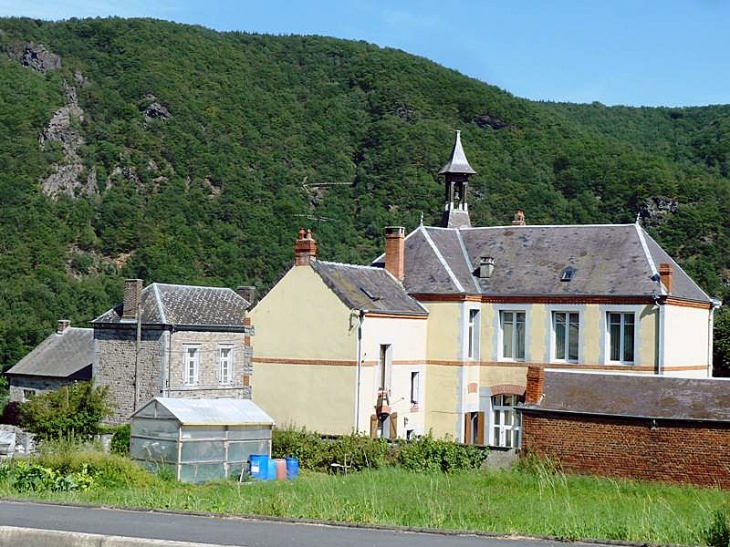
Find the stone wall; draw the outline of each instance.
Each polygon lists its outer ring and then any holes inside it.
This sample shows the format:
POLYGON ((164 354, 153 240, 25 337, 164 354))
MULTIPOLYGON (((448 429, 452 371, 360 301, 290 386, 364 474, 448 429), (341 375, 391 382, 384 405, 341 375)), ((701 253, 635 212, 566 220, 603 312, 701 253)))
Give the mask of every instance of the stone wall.
POLYGON ((149 399, 162 393, 162 387, 160 381, 162 354, 164 348, 162 330, 143 330, 139 356, 139 399, 135 407, 135 386, 136 328, 133 324, 128 327, 109 329, 95 329, 94 333, 96 357, 97 360, 94 367, 94 381, 97 386, 109 386, 111 404, 115 407, 114 414, 105 421, 114 424, 126 423, 134 410, 149 399))
POLYGON ((74 380, 69 380, 61 378, 38 377, 28 376, 18 376, 14 375, 9 377, 10 383, 9 387, 10 397, 10 401, 17 402, 22 402, 24 399, 24 390, 31 390, 35 394, 39 394, 58 389, 65 385, 72 384, 74 380))
POLYGON ((722 423, 652 420, 644 418, 616 417, 601 417, 535 412, 523 412, 522 446, 525 451, 554 459, 564 470, 578 473, 683 483, 730 488, 730 424, 722 423))
POLYGON ((171 397, 212 398, 251 398, 249 379, 252 373, 251 355, 252 347, 244 345, 244 334, 235 332, 178 331, 173 333, 170 348, 169 393, 171 397), (185 382, 185 351, 188 346, 197 347, 200 355, 198 382, 192 385, 185 382), (231 347, 233 351, 233 363, 230 382, 226 384, 221 383, 220 372, 219 351, 220 347, 231 347))

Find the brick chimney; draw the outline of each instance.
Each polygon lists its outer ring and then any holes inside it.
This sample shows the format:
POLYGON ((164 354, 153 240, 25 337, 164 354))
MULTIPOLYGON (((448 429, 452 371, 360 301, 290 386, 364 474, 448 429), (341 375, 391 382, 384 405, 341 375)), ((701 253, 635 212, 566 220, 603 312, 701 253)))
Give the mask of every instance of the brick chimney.
POLYGON ((56 333, 58 334, 62 334, 69 328, 71 324, 69 320, 61 319, 62 320, 58 320, 56 333))
POLYGON ((535 405, 539 404, 544 392, 544 369, 539 367, 529 366, 527 372, 527 383, 525 397, 525 404, 531 405, 535 405))
POLYGON ((317 247, 316 242, 312 237, 311 230, 306 231, 301 227, 298 234, 298 238, 295 243, 295 266, 304 266, 309 265, 312 260, 316 260, 317 252, 317 247))
POLYGON ((519 209, 518 209, 515 214, 512 223, 512 225, 519 226, 524 226, 526 225, 525 216, 523 210, 519 209))
POLYGON ((122 320, 136 320, 137 309, 140 302, 143 282, 141 279, 126 279, 124 287, 124 294, 122 320))
POLYGON ((660 280, 666 289, 668 293, 672 294, 673 280, 673 265, 670 263, 660 263, 658 270, 660 276, 660 280))
POLYGON ((390 226, 385 228, 386 245, 385 248, 385 269, 400 281, 403 281, 405 274, 404 265, 405 243, 405 228, 400 226, 390 226))
POLYGON ((237 294, 247 301, 251 305, 253 304, 255 293, 256 288, 253 286, 239 286, 236 290, 237 294))

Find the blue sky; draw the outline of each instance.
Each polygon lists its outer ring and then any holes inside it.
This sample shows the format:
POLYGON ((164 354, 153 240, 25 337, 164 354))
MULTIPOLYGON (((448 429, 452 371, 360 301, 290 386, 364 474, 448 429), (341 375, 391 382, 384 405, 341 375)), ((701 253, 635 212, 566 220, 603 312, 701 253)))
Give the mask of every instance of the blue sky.
POLYGON ((27 16, 44 19, 103 16, 152 17, 200 25, 219 30, 234 30, 278 34, 317 34, 367 41, 420 55, 523 97, 542 100, 657 106, 730 104, 730 1, 720 0, 395 0, 386 1, 346 0, 257 0, 0 0, 0 16, 27 16))

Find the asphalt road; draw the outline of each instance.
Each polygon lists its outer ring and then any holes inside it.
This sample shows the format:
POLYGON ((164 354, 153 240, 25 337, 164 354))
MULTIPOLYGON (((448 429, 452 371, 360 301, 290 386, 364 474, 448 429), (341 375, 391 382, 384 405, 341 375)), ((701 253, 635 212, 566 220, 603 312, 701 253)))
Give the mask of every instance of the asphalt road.
MULTIPOLYGON (((0 501, 0 525, 29 528, 121 536, 251 547, 382 547, 386 546, 407 547, 565 547, 565 543, 527 539, 502 539, 465 535, 451 535, 322 525, 233 518, 220 518, 167 513, 63 506, 10 501, 0 501)), ((573 543, 571 547, 579 547, 586 544, 573 543)))

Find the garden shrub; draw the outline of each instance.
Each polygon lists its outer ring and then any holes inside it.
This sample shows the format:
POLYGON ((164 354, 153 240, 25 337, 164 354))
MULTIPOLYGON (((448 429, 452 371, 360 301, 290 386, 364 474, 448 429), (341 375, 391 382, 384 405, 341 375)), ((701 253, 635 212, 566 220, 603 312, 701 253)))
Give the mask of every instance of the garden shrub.
POLYGON ((487 456, 487 452, 470 445, 464 445, 450 440, 434 439, 431 434, 415 438, 417 439, 400 443, 397 448, 396 461, 399 466, 412 471, 423 472, 439 471, 450 472, 479 469, 487 456))
POLYGON ((7 424, 15 426, 19 426, 20 422, 20 413, 21 403, 17 401, 12 401, 6 403, 0 415, 0 423, 7 424))
POLYGON ((126 424, 117 428, 114 432, 111 441, 110 448, 112 453, 124 456, 128 455, 129 453, 131 434, 131 424, 126 424))
POLYGON ((324 470, 332 469, 332 463, 346 466, 349 470, 356 471, 367 468, 375 469, 381 467, 385 464, 388 450, 387 442, 383 439, 375 439, 362 435, 353 434, 332 440, 329 444, 328 456, 324 462, 324 470))
POLYGON ((713 514, 712 520, 705 532, 705 542, 711 547, 728 547, 730 544, 730 528, 727 516, 725 512, 717 509, 713 514))
POLYGON ((140 487, 149 486, 153 480, 153 476, 136 463, 123 456, 116 454, 109 454, 96 450, 87 450, 77 445, 74 447, 69 444, 53 443, 49 448, 47 444, 36 461, 41 465, 63 474, 77 473, 86 468, 99 484, 106 487, 119 487, 123 486, 140 487))
POLYGON ((71 436, 77 436, 83 438, 88 438, 96 434, 101 420, 111 413, 111 406, 108 401, 108 387, 95 387, 89 382, 79 382, 59 389, 38 395, 31 400, 20 404, 20 426, 43 439, 48 439, 71 436))
POLYGON ((63 473, 51 468, 32 461, 19 460, 11 467, 10 474, 13 479, 13 488, 19 491, 33 491, 37 492, 48 491, 59 491, 86 490, 94 485, 94 478, 89 472, 88 466, 84 465, 79 471, 68 473, 63 473))
POLYGON ((305 469, 324 471, 332 471, 332 464, 347 465, 350 470, 355 471, 367 468, 375 469, 385 466, 398 466, 417 472, 432 471, 455 472, 453 471, 479 469, 486 457, 486 452, 473 446, 465 445, 452 441, 435 439, 430 435, 424 436, 411 441, 401 441, 390 443, 383 439, 375 439, 359 434, 353 434, 332 439, 323 439, 319 434, 300 429, 274 429, 272 444, 272 457, 296 456, 300 461, 300 466, 305 469))

